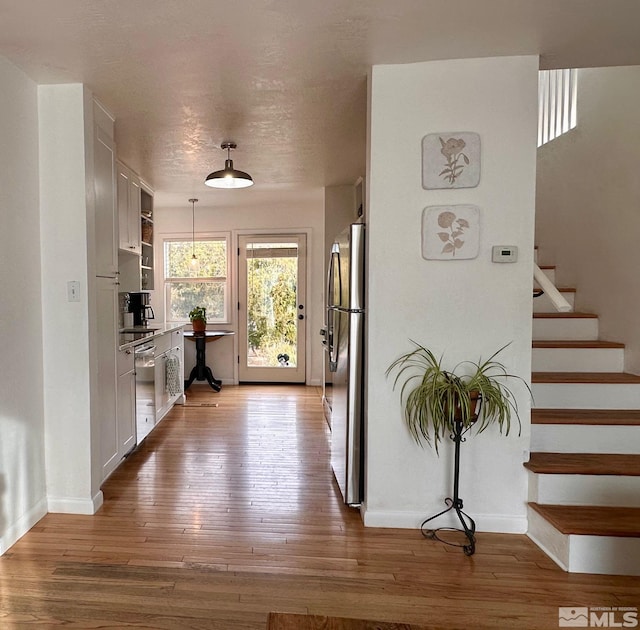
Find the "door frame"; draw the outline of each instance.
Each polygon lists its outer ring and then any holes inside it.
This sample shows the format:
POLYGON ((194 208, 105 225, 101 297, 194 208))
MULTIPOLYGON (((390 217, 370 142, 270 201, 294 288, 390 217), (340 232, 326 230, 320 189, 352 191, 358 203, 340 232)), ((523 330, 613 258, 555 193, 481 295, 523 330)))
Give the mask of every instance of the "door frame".
MULTIPOLYGON (((312 369, 311 361, 312 353, 312 341, 310 331, 310 324, 315 321, 310 308, 311 273, 312 269, 311 260, 311 254, 313 242, 313 228, 277 228, 238 229, 232 231, 232 246, 235 253, 231 258, 231 272, 234 278, 232 285, 233 297, 231 312, 231 319, 234 330, 239 332, 240 320, 237 305, 240 299, 239 290, 239 243, 240 237, 253 236, 259 237, 272 236, 285 236, 301 234, 306 235, 306 256, 305 289, 304 301, 306 316, 305 365, 305 385, 309 385, 312 369)), ((239 384, 239 361, 240 345, 239 334, 234 334, 233 338, 234 348, 234 383, 239 384)))

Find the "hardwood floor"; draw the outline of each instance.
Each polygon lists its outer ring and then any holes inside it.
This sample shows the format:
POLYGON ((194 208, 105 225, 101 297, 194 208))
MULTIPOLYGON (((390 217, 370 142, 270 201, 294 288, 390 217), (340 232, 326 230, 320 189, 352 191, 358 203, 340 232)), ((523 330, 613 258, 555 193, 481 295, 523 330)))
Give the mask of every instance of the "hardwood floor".
POLYGON ((640 606, 640 578, 565 574, 525 536, 479 533, 476 556, 466 558, 459 550, 423 538, 418 531, 363 528, 358 511, 343 506, 329 466, 328 433, 317 388, 284 386, 226 387, 217 395, 205 385, 192 385, 186 407, 177 407, 104 485, 105 504, 96 516, 49 514, 0 559, 0 629, 32 627, 265 630, 269 611, 378 620, 446 629, 534 629, 558 628, 558 606, 640 606))

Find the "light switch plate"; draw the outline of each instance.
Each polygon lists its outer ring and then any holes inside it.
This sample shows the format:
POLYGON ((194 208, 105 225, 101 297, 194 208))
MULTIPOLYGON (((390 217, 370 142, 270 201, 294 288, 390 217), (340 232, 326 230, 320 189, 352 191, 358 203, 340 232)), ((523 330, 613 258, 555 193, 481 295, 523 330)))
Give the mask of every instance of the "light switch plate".
POLYGON ((515 246, 502 246, 492 246, 492 262, 499 263, 513 263, 517 262, 518 256, 518 248, 515 246))
POLYGON ((68 281, 67 286, 68 302, 80 302, 80 281, 68 281))

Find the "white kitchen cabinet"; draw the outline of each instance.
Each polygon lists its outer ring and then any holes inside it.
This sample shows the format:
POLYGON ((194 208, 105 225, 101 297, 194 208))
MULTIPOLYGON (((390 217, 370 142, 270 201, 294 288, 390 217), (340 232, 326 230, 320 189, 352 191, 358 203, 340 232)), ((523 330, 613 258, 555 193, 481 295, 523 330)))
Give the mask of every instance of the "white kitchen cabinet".
POLYGON ((140 212, 141 246, 141 286, 142 290, 154 290, 154 243, 153 220, 153 191, 142 181, 140 194, 141 200, 140 212))
POLYGON ((117 440, 120 459, 128 454, 136 445, 136 391, 134 357, 134 349, 126 349, 118 352, 117 369, 118 376, 117 389, 117 440))
POLYGON ((95 282, 96 290, 97 370, 95 383, 97 388, 97 403, 95 407, 98 418, 100 441, 100 461, 103 480, 116 468, 121 456, 118 437, 117 414, 118 405, 116 375, 118 288, 117 280, 113 278, 106 278, 98 277, 95 282))
POLYGON ((119 248, 132 254, 141 255, 141 248, 140 218, 141 206, 141 190, 139 177, 122 163, 117 162, 117 195, 119 238, 119 248))
POLYGON ((156 342, 155 375, 155 391, 156 425, 175 404, 184 401, 184 345, 182 328, 162 335, 156 342), (178 360, 179 382, 178 391, 169 392, 167 384, 167 365, 170 359, 178 360))
POLYGON ((112 137, 103 129, 96 124, 94 136, 94 179, 95 201, 95 274, 99 276, 109 277, 117 275, 118 269, 117 236, 115 157, 115 145, 112 137))

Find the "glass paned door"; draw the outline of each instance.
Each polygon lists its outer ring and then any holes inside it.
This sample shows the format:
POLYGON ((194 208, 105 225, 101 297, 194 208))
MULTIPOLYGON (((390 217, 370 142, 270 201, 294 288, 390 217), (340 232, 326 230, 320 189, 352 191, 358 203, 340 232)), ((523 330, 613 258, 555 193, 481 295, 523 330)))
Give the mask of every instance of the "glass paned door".
POLYGON ((269 236, 240 236, 239 241, 239 381, 244 382, 305 382, 305 358, 306 322, 305 301, 306 235, 287 235, 269 236))

